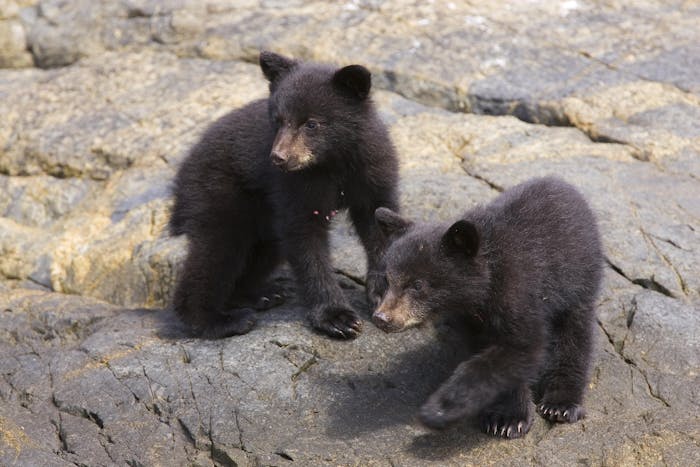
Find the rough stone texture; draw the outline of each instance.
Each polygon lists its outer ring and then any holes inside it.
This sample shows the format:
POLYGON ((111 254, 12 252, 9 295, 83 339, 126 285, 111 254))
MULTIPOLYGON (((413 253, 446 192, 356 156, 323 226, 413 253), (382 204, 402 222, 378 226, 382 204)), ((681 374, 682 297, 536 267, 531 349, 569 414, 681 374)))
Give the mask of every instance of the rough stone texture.
MULTIPOLYGON (((12 46, 0 46, 0 68, 0 72, 0 465, 475 465, 490 464, 695 465, 700 457, 700 275, 700 29, 700 9, 695 2, 628 1, 428 2, 363 0, 342 2, 132 0, 124 1, 0 1, 0 44, 5 30, 21 30, 12 46), (375 98, 400 152, 403 211, 414 217, 445 220, 529 177, 555 172, 580 187, 599 214, 609 265, 600 304, 598 349, 587 398, 588 419, 571 426, 551 425, 538 418, 527 438, 508 442, 485 437, 468 421, 441 433, 428 432, 415 422, 415 411, 460 359, 459 337, 445 325, 386 336, 366 321, 362 337, 352 342, 336 342, 312 332, 296 302, 259 315, 259 326, 248 335, 212 342, 186 339, 166 306, 187 245, 164 234, 170 206, 170 183, 180 161, 207 124, 230 109, 267 93, 254 59, 260 47, 340 64, 359 62, 370 66, 375 76, 375 98)), ((354 303, 363 310, 364 257, 346 219, 337 218, 333 239, 337 277, 354 303)), ((289 273, 282 269, 277 280, 293 295, 289 273)))
POLYGON ((17 2, 9 0, 0 0, 0 68, 21 68, 33 65, 33 59, 28 50, 25 29, 23 24, 18 17, 20 11, 20 7, 17 2))

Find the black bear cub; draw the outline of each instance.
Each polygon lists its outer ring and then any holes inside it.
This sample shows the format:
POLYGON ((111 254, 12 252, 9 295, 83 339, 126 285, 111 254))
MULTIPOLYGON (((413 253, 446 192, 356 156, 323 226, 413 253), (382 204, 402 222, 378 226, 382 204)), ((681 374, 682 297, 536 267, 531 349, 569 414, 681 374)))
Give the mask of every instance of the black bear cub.
POLYGON ((386 241, 375 221, 374 212, 380 205, 397 209, 398 165, 393 145, 370 97, 371 77, 368 69, 356 64, 337 69, 319 64, 303 63, 269 52, 260 53, 260 65, 270 87, 269 98, 257 100, 214 121, 180 167, 174 186, 175 201, 170 222, 171 235, 186 234, 189 241, 188 254, 174 296, 174 310, 196 335, 211 338, 247 333, 254 324, 254 310, 273 306, 283 299, 265 288, 265 280, 279 263, 288 260, 296 277, 301 297, 310 308, 312 325, 333 337, 352 338, 359 334, 362 324, 335 281, 329 254, 328 232, 332 219, 341 209, 347 209, 366 251, 368 261, 367 292, 372 310, 378 303, 386 285, 378 268, 386 241))
POLYGON ((384 208, 377 209, 376 216, 381 228, 395 240, 385 254, 388 289, 372 320, 385 332, 397 332, 427 319, 439 312, 459 315, 466 325, 466 343, 471 353, 421 408, 419 418, 427 427, 442 428, 461 417, 478 416, 483 430, 494 435, 510 438, 526 435, 532 423, 530 400, 534 399, 539 415, 552 422, 575 422, 584 416, 582 402, 591 358, 595 318, 594 307, 603 272, 603 254, 595 217, 584 199, 574 187, 553 176, 531 180, 506 191, 489 204, 470 210, 454 223, 437 225, 415 224, 384 208))

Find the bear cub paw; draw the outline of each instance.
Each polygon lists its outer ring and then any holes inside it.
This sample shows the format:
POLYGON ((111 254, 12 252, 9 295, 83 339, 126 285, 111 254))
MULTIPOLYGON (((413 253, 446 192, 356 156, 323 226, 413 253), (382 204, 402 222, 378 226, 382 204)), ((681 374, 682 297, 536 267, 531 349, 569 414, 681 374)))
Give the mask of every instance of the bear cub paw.
POLYGON ((462 411, 458 409, 458 403, 446 399, 442 399, 433 395, 421 408, 418 417, 421 423, 427 427, 432 429, 441 430, 453 423, 461 417, 462 411))
POLYGON ((257 311, 265 311, 281 305, 285 303, 286 299, 284 291, 281 287, 271 285, 268 285, 248 291, 237 292, 227 303, 227 307, 231 309, 253 309, 257 311))
POLYGON ((314 311, 313 324, 315 328, 323 332, 331 337, 343 339, 354 339, 360 334, 362 327, 362 323, 356 312, 344 306, 328 305, 314 311))
POLYGON ((508 416, 498 413, 488 413, 481 416, 481 428, 484 433, 491 435, 511 439, 520 438, 529 432, 532 424, 532 419, 527 416, 508 416))
POLYGON ((573 423, 585 417, 585 409, 577 404, 556 404, 542 403, 537 406, 537 412, 545 419, 551 422, 560 422, 573 423))
POLYGON ((248 333, 254 326, 256 322, 254 310, 246 309, 238 309, 228 313, 221 313, 215 323, 205 327, 194 327, 195 335, 205 339, 218 339, 235 335, 240 335, 248 333))
POLYGON ((270 309, 281 305, 285 303, 285 298, 282 294, 278 293, 271 293, 269 294, 263 295, 258 298, 253 306, 254 309, 258 311, 265 311, 270 309))

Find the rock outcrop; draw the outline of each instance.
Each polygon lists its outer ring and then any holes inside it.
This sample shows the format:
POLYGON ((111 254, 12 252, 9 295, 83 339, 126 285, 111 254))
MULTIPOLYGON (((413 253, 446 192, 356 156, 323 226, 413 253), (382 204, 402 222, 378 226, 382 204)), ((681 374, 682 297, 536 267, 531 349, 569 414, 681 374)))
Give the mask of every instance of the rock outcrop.
MULTIPOLYGON (((698 57, 700 8, 691 2, 496 2, 482 3, 355 0, 346 2, 210 1, 9 1, 0 1, 0 231, 0 465, 467 465, 498 464, 694 465, 700 457, 700 180, 700 64, 698 57), (529 177, 554 173, 576 184, 590 200, 600 220, 609 268, 599 306, 598 350, 587 399, 588 418, 571 426, 551 425, 538 418, 526 438, 507 442, 483 435, 468 421, 439 434, 422 429, 413 418, 418 408, 460 359, 458 336, 442 325, 386 336, 367 322, 358 340, 339 343, 311 331, 285 268, 276 277, 292 298, 288 305, 261 314, 252 333, 215 342, 185 338, 167 304, 186 249, 185 239, 168 237, 165 228, 171 203, 170 184, 179 163, 207 124, 226 112, 267 92, 255 59, 260 48, 338 64, 364 63, 373 71, 376 100, 400 153, 403 211, 416 218, 447 219, 529 177)), ((337 278, 359 309, 365 309, 363 294, 364 255, 346 219, 336 219, 333 240, 337 278)))

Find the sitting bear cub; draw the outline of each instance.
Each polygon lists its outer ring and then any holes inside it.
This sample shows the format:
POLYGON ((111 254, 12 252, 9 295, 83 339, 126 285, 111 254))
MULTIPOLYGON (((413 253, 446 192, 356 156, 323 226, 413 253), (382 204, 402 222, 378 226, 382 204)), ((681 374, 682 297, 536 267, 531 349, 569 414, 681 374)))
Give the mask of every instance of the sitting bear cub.
POLYGON ((377 268, 386 242, 373 217, 379 206, 397 208, 398 163, 388 132, 378 115, 370 97, 371 73, 359 64, 338 68, 312 63, 303 63, 269 52, 260 53, 260 66, 270 85, 270 98, 257 100, 220 118, 208 128, 181 166, 174 183, 175 201, 169 227, 173 235, 185 234, 189 242, 188 254, 174 296, 174 309, 195 335, 211 338, 247 333, 255 323, 253 310, 273 306, 282 296, 262 290, 267 277, 280 262, 287 260, 294 271, 302 300, 310 307, 312 325, 333 337, 352 338, 359 334, 361 322, 336 281, 330 260, 328 233, 332 219, 339 210, 347 209, 366 251, 368 263, 367 292, 372 309, 379 303, 385 283, 377 268))
POLYGON ((591 358, 595 318, 594 307, 603 272, 603 255, 595 218, 584 199, 575 188, 560 179, 548 177, 532 180, 505 191, 490 204, 470 210, 457 223, 435 225, 415 224, 384 208, 376 210, 377 221, 387 236, 394 239, 385 256, 388 290, 372 320, 385 332, 397 332, 424 321, 437 312, 462 315, 468 330, 467 343, 474 352, 428 400, 421 409, 419 417, 427 427, 442 428, 461 417, 478 416, 484 432, 508 438, 521 437, 529 431, 532 422, 530 400, 534 399, 539 415, 552 422, 575 422, 585 415, 581 405, 591 358))

